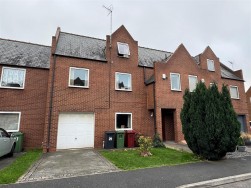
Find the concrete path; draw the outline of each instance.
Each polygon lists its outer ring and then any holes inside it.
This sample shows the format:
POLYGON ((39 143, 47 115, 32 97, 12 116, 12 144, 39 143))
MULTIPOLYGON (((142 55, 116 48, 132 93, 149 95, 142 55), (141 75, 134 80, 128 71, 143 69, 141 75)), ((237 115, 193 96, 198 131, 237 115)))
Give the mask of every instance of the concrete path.
POLYGON ((19 179, 18 183, 25 182, 53 179, 80 176, 104 173, 118 171, 120 170, 100 155, 97 151, 89 149, 82 149, 80 150, 64 150, 51 153, 44 154, 44 155, 25 175, 19 179))
POLYGON ((171 141, 167 141, 163 143, 165 144, 164 145, 168 148, 174 149, 182 151, 185 151, 191 153, 193 152, 188 148, 187 144, 183 143, 178 143, 171 141))

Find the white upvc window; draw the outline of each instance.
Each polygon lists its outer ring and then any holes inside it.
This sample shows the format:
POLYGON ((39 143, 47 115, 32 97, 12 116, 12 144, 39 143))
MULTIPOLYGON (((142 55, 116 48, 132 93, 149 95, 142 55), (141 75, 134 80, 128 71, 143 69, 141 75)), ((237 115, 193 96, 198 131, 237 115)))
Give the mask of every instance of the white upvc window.
POLYGON ((230 86, 230 94, 232 99, 239 99, 239 95, 238 86, 230 86))
POLYGON ((89 88, 89 69, 84 68, 70 67, 69 72, 69 87, 74 87, 85 88, 89 88))
POLYGON ((7 67, 3 67, 2 70, 0 86, 2 88, 20 89, 24 89, 25 81, 25 79, 26 69, 16 68, 7 67))
POLYGON ((117 42, 118 51, 118 55, 121 56, 125 57, 129 57, 130 54, 129 45, 126 43, 117 42))
POLYGON ((197 76, 191 75, 188 76, 189 80, 189 88, 190 92, 193 92, 196 88, 197 82, 198 84, 197 76))
POLYGON ((132 91, 132 83, 131 74, 127 73, 126 73, 115 72, 115 89, 117 90, 128 91, 132 91))
POLYGON ((171 84, 171 90, 176 91, 181 91, 180 75, 179 73, 170 73, 170 76, 171 80, 170 78, 171 84))
POLYGON ((214 61, 213 60, 207 59, 207 66, 208 70, 213 72, 214 70, 215 72, 215 68, 214 61))
POLYGON ((18 132, 20 127, 20 124, 21 112, 12 112, 0 111, 0 127, 4 129, 8 132, 18 132))
POLYGON ((132 130, 132 113, 124 113, 119 112, 115 113, 115 130, 132 130))

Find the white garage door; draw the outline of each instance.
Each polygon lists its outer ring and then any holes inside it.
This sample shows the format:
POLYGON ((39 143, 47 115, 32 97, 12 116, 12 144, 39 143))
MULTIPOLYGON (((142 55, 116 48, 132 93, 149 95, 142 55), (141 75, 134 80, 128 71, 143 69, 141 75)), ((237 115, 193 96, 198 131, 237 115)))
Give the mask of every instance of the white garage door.
POLYGON ((58 128, 57 145, 57 149, 61 149, 78 148, 94 147, 94 114, 92 113, 62 113, 59 115, 58 128))

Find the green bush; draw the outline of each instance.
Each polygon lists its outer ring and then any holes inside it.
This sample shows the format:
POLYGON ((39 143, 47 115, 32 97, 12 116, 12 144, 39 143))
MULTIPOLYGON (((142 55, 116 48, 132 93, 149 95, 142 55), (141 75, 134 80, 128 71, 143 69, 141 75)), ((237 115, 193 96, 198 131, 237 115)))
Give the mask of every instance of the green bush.
POLYGON ((156 133, 153 138, 153 147, 158 148, 165 147, 165 146, 162 141, 159 134, 157 133, 156 133))
POLYGON ((150 148, 152 148, 152 141, 151 137, 148 137, 140 136, 138 140, 139 146, 140 155, 146 157, 146 156, 150 156, 152 155, 150 151, 150 148))
POLYGON ((183 96, 184 100, 183 107, 180 114, 182 123, 182 129, 184 136, 189 148, 196 154, 210 160, 218 160, 225 156, 227 152, 234 151, 237 144, 240 133, 240 124, 237 119, 237 117, 232 105, 230 95, 227 86, 223 85, 221 94, 219 91, 216 84, 208 88, 206 87, 204 83, 200 82, 197 86, 194 92, 189 92, 188 88, 183 96))

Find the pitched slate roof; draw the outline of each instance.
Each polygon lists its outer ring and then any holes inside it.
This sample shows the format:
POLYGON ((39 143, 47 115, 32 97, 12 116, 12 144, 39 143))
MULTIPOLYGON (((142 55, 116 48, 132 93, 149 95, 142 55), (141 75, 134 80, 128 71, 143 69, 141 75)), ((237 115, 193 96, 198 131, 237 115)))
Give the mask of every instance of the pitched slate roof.
POLYGON ((49 46, 45 46, 41 45, 16 41, 4 39, 0 39, 0 64, 5 65, 12 65, 29 67, 44 68, 49 69, 50 67, 50 55, 51 49, 49 46))
MULTIPOLYGON (((106 56, 105 52, 106 48, 106 41, 101 39, 94 38, 83 36, 68 33, 62 32, 60 32, 60 33, 56 50, 55 54, 59 55, 89 59, 97 60, 106 61, 106 56)), ((153 62, 158 61, 163 61, 170 57, 171 53, 169 52, 152 49, 141 47, 139 47, 138 50, 139 57, 138 58, 138 62, 140 66, 153 67, 153 62)))
MULTIPOLYGON (((55 54, 60 55, 80 58, 96 60, 101 61, 107 61, 105 52, 106 48, 106 40, 83 36, 72 34, 70 33, 60 32, 55 54)), ((155 62, 167 62, 173 53, 170 52, 153 49, 142 47, 138 47, 138 65, 152 68, 155 62)), ((221 74, 223 78, 233 79, 238 80, 243 80, 238 77, 228 68, 226 68, 221 65, 221 74)), ((199 55, 194 57, 193 58, 195 63, 199 64, 199 55)))
POLYGON ((55 54, 60 55, 74 57, 89 59, 97 60, 106 61, 105 48, 106 50, 106 41, 101 39, 99 39, 83 36, 76 35, 68 33, 60 32, 55 54))
POLYGON ((153 67, 154 62, 160 62, 167 61, 168 59, 172 54, 172 53, 164 51, 152 49, 143 47, 139 47, 138 50, 138 58, 139 64, 140 66, 153 67))
POLYGON ((238 80, 242 81, 244 80, 235 75, 233 71, 229 68, 226 66, 222 64, 221 65, 221 76, 224 78, 238 80))

